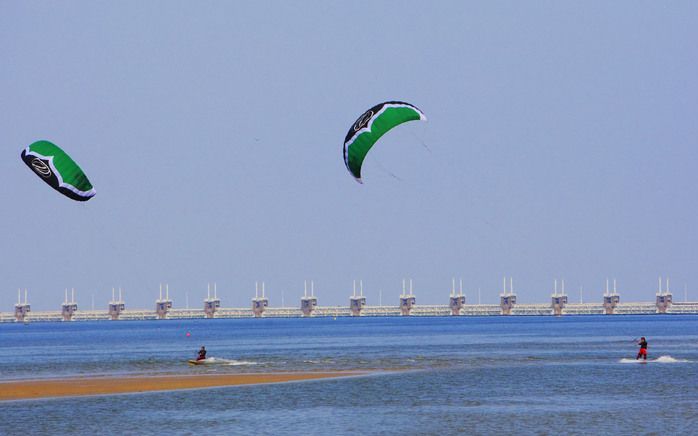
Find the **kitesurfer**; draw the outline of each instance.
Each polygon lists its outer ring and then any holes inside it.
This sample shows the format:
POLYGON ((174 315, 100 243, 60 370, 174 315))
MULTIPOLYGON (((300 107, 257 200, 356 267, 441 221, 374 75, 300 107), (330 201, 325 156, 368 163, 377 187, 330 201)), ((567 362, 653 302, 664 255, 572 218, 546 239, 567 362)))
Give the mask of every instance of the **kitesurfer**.
POLYGON ((637 342, 640 347, 639 351, 637 355, 636 360, 640 359, 641 355, 646 362, 647 358, 647 346, 648 344, 645 337, 641 337, 641 339, 637 342))
POLYGON ((204 346, 202 345, 200 350, 198 352, 198 356, 196 360, 198 361, 205 360, 206 358, 206 350, 204 346))

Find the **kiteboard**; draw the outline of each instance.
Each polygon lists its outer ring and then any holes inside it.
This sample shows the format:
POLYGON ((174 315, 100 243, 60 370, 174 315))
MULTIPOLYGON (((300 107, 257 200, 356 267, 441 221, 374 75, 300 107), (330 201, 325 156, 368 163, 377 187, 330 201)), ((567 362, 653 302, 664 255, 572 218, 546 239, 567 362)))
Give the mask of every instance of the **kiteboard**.
POLYGON ((663 355, 653 359, 642 360, 638 359, 624 358, 620 359, 619 363, 634 363, 645 364, 653 363, 665 364, 684 363, 693 362, 686 359, 678 359, 668 355, 663 355))
POLYGON ((650 359, 646 360, 642 359, 626 358, 622 358, 624 359, 620 359, 620 363, 628 363, 643 364, 647 364, 651 362, 657 362, 657 360, 652 360, 650 359))
POLYGON ((205 359, 201 360, 188 360, 188 364, 191 365, 204 365, 211 362, 207 362, 208 359, 205 359))

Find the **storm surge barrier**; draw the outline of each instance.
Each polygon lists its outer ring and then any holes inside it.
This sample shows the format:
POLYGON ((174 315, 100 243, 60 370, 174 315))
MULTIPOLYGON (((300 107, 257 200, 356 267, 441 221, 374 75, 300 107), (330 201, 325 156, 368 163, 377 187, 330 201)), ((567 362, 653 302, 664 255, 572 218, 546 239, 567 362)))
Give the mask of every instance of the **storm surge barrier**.
MULTIPOLYGON (((497 304, 467 304, 462 306, 458 314, 454 315, 450 304, 436 305, 414 305, 408 315, 404 315, 399 305, 363 306, 361 317, 388 317, 409 316, 413 317, 482 316, 527 316, 624 315, 670 314, 674 315, 689 314, 698 314, 698 302, 674 302, 667 308, 657 308, 656 302, 636 302, 618 303, 613 313, 609 315, 603 303, 567 303, 559 314, 550 304, 516 304, 508 314, 502 314, 502 307, 497 304)), ((173 308, 169 310, 167 318, 162 318, 156 310, 138 309, 126 309, 120 312, 120 316, 115 319, 108 310, 75 310, 68 321, 62 310, 48 311, 32 311, 21 317, 12 312, 0 312, 0 322, 69 322, 94 321, 163 320, 186 319, 212 319, 203 308, 173 308)), ((307 318, 301 307, 267 307, 264 313, 264 318, 307 318)), ((352 307, 347 306, 318 306, 314 308, 313 317, 352 317, 352 307)), ((259 318, 251 308, 231 308, 219 307, 214 319, 235 318, 259 318)))
POLYGON ((379 305, 369 305, 363 291, 363 281, 359 279, 359 294, 357 295, 357 280, 353 281, 353 288, 346 305, 328 306, 319 305, 313 281, 305 281, 303 294, 298 305, 290 306, 285 305, 282 291, 280 308, 271 305, 262 281, 262 293, 260 298, 258 282, 255 287, 255 296, 248 307, 228 308, 222 306, 215 282, 213 298, 209 283, 203 307, 189 308, 188 292, 185 308, 176 307, 174 300, 170 299, 169 286, 165 285, 165 299, 162 284, 153 309, 134 309, 126 305, 120 289, 118 301, 112 288, 112 298, 104 309, 93 310, 82 310, 75 300, 75 293, 72 289, 70 302, 66 288, 64 303, 54 311, 36 311, 28 304, 28 291, 24 289, 24 302, 20 289, 13 312, 0 312, 0 322, 50 322, 148 320, 246 318, 372 317, 477 316, 536 316, 613 315, 686 314, 698 314, 698 302, 688 302, 686 290, 683 302, 674 301, 667 278, 664 286, 660 277, 658 291, 653 302, 622 302, 614 279, 612 290, 607 279, 605 292, 599 302, 583 302, 581 287, 578 303, 572 302, 566 293, 563 279, 560 288, 556 279, 549 303, 520 303, 513 288, 513 278, 503 279, 503 289, 498 304, 480 304, 480 290, 476 304, 469 303, 467 295, 463 293, 462 280, 456 293, 455 278, 451 282, 450 293, 442 305, 420 305, 414 291, 412 279, 402 279, 402 292, 396 300, 395 305, 383 304, 382 290, 379 294, 379 305), (308 295, 308 283, 310 283, 310 295, 308 295))

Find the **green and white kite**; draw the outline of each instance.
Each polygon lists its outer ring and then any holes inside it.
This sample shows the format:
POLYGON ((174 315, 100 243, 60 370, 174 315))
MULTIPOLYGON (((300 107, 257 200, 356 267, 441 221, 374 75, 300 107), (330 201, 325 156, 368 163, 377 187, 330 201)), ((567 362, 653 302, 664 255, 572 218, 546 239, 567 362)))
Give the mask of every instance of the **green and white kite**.
POLYGON ((33 143, 21 152, 21 157, 27 166, 31 169, 43 180, 53 188, 69 198, 78 201, 87 201, 97 193, 82 170, 63 150, 51 142, 42 140, 33 143))
POLYGON ((415 106, 405 102, 395 101, 388 101, 374 106, 359 117, 349 130, 345 138, 343 150, 344 161, 348 170, 358 182, 362 184, 361 173, 362 164, 368 152, 383 135, 396 126, 411 120, 426 120, 424 113, 415 106))

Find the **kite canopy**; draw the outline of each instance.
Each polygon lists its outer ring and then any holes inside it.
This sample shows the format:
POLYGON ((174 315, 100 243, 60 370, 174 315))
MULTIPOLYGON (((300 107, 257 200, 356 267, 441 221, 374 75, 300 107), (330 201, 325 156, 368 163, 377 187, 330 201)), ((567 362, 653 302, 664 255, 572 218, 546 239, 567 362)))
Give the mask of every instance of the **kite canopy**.
POLYGON ((60 148, 51 142, 42 140, 33 143, 21 152, 21 157, 27 166, 31 169, 43 180, 53 188, 69 198, 78 201, 86 201, 94 196, 96 192, 87 177, 78 165, 60 148))
POLYGON ((343 150, 344 161, 347 168, 356 180, 361 183, 361 170, 362 164, 368 152, 383 135, 396 126, 411 120, 426 120, 426 116, 415 106, 405 102, 395 101, 389 101, 376 105, 360 116, 349 130, 345 138, 343 150))

